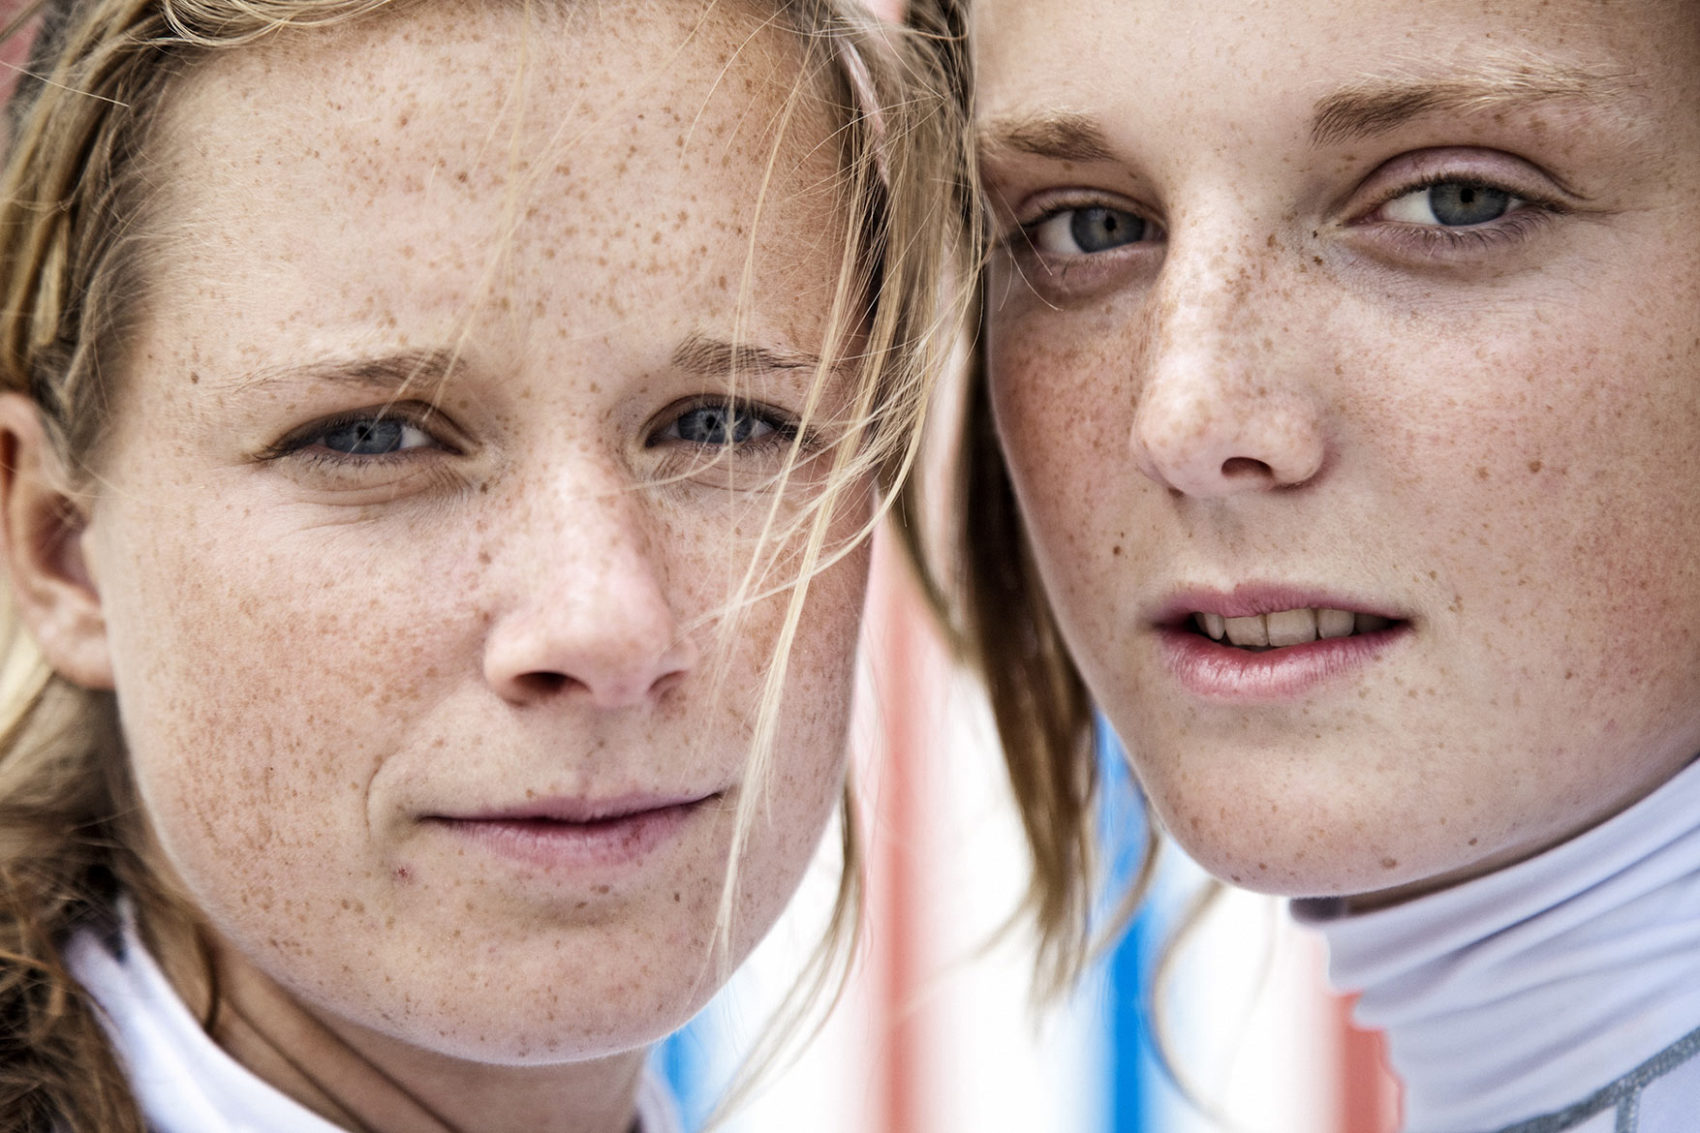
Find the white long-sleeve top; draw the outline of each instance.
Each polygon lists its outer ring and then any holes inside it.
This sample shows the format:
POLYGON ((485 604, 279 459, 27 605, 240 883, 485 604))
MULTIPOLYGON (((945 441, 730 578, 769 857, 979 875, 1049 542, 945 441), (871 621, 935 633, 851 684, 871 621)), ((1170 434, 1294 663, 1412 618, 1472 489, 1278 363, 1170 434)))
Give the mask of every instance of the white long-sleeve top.
MULTIPOLYGON (((177 994, 128 923, 114 950, 93 932, 82 932, 69 942, 64 956, 72 974, 92 995, 152 1133, 347 1133, 251 1073, 211 1040, 177 994)), ((637 1122, 640 1133, 684 1133, 666 1085, 647 1072, 639 1090, 637 1122)))
POLYGON ((1391 1061, 1404 1083, 1408 1133, 1700 1133, 1700 767, 1697 761, 1635 806, 1581 835, 1526 862, 1387 909, 1348 916, 1337 899, 1293 901, 1297 919, 1320 928, 1329 943, 1331 982, 1362 993, 1355 1014, 1362 1026, 1386 1030, 1391 1061))

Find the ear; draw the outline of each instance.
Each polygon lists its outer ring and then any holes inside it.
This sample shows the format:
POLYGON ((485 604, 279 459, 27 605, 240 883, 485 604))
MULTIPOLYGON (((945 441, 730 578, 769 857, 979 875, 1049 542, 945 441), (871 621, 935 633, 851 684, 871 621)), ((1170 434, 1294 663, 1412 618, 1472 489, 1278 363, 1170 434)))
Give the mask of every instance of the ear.
POLYGON ((113 681, 104 617, 97 588, 85 562, 83 541, 88 519, 85 508, 72 493, 59 456, 49 443, 36 405, 22 394, 0 393, 0 547, 14 608, 52 668, 68 680, 88 688, 112 689, 113 681))

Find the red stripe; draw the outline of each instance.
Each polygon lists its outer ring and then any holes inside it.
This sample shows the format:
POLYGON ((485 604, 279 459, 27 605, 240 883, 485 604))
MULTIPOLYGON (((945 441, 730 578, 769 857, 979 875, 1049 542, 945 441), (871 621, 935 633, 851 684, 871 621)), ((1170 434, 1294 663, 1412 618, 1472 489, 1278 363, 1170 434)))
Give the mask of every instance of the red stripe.
POLYGON ((1334 998, 1340 1053, 1339 1133, 1395 1133, 1400 1123, 1399 1086, 1388 1068, 1384 1038, 1380 1032, 1361 1030, 1352 1023, 1351 1016, 1356 996, 1334 998))
POLYGON ((883 724, 882 766, 878 774, 878 798, 872 823, 876 889, 871 898, 878 915, 871 929, 881 985, 876 1023, 880 1133, 921 1133, 924 1123, 921 1084, 928 1080, 918 996, 925 928, 918 904, 917 874, 926 849, 920 821, 928 737, 934 734, 930 713, 938 698, 928 694, 936 685, 936 644, 925 627, 925 614, 903 567, 883 549, 876 552, 871 618, 875 708, 883 724))

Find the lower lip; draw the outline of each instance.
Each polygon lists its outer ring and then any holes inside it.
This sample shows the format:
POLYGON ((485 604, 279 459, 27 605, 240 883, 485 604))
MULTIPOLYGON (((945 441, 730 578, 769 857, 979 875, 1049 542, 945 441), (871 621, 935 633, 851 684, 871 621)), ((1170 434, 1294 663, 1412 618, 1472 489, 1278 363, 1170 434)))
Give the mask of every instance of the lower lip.
POLYGON ((635 865, 678 836, 703 803, 697 802, 652 809, 596 822, 560 822, 532 819, 477 819, 433 818, 429 822, 473 843, 495 855, 525 866, 562 872, 601 870, 635 865))
POLYGON ((1164 662, 1184 688, 1202 698, 1239 701, 1276 701, 1300 695, 1359 671, 1409 634, 1409 623, 1400 623, 1384 630, 1253 652, 1223 643, 1189 630, 1167 626, 1159 631, 1164 662))

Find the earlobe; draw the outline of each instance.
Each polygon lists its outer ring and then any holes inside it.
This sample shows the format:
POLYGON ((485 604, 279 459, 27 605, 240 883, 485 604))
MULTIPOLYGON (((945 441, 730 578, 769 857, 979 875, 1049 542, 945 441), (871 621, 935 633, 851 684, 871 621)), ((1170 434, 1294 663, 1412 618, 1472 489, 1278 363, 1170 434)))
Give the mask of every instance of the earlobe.
POLYGON ((83 542, 88 516, 73 493, 58 454, 49 443, 36 405, 22 394, 0 394, 0 553, 16 614, 34 638, 51 667, 64 678, 88 688, 111 689, 114 683, 99 592, 85 561, 83 542))

